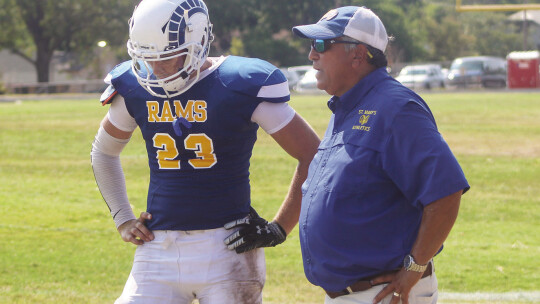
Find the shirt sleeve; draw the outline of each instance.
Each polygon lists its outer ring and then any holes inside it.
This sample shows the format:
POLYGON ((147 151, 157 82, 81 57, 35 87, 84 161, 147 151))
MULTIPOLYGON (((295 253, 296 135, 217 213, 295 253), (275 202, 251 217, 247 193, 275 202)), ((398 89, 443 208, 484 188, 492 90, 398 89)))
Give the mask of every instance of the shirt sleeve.
POLYGON ((269 134, 272 134, 280 130, 288 124, 292 120, 296 113, 287 103, 279 103, 261 102, 257 107, 253 113, 251 120, 256 123, 262 128, 269 134))
POLYGON ((128 112, 126 107, 124 98, 121 96, 117 96, 113 102, 112 102, 107 115, 109 120, 114 126, 123 131, 128 132, 132 132, 136 129, 137 125, 136 121, 128 112))
POLYGON ((383 166, 388 175, 411 203, 416 207, 420 208, 460 190, 468 191, 469 186, 460 165, 442 136, 438 131, 435 122, 430 114, 421 106, 412 100, 405 105, 401 111, 397 114, 392 124, 386 147, 382 155, 383 166))
POLYGON ((270 74, 263 85, 257 93, 257 97, 267 99, 273 101, 273 99, 280 100, 284 97, 289 98, 290 94, 288 82, 282 72, 278 68, 272 73, 270 74))
POLYGON ((256 58, 249 58, 233 56, 229 56, 220 67, 219 72, 220 79, 224 86, 231 90, 238 92, 242 94, 254 97, 253 100, 259 103, 263 101, 275 103, 285 102, 290 100, 290 94, 287 79, 279 69, 270 63, 256 58))

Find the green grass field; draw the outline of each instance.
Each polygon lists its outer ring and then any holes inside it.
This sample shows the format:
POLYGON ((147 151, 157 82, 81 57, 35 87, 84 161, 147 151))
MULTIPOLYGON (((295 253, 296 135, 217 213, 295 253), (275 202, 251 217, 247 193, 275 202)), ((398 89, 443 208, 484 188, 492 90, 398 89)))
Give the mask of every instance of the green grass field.
MULTIPOLYGON (((114 228, 114 224, 95 184, 90 164, 90 146, 100 121, 108 109, 100 106, 96 99, 27 101, 12 103, 0 103, 0 214, 4 216, 0 222, 0 303, 112 303, 120 293, 131 268, 134 246, 123 242, 114 228)), ((540 291, 540 92, 500 93, 457 93, 423 94, 437 120, 439 128, 460 162, 472 187, 463 198, 459 217, 442 253, 435 260, 440 289, 444 292, 495 292, 540 291)), ((303 274, 297 229, 285 244, 267 250, 267 282, 264 292, 265 303, 323 303, 323 292, 309 283, 303 274)), ((252 200, 263 217, 272 218, 287 190, 295 163, 265 133, 260 133, 252 161, 252 200)), ((146 155, 138 130, 122 155, 130 199, 137 214, 145 208, 148 174, 146 155)), ((296 96, 290 104, 322 135, 329 117, 325 96, 296 96)))

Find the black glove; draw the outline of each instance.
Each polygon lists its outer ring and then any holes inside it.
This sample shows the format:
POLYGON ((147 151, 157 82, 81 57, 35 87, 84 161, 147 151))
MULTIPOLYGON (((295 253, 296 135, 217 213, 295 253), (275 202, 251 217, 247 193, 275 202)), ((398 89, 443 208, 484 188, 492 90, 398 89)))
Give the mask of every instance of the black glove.
POLYGON ((242 253, 260 247, 273 247, 284 242, 286 238, 286 231, 275 221, 269 223, 268 221, 260 217, 254 209, 250 206, 250 212, 248 217, 230 222, 224 225, 224 228, 228 230, 239 227, 240 229, 226 238, 224 242, 230 250, 234 250, 238 253, 242 253))

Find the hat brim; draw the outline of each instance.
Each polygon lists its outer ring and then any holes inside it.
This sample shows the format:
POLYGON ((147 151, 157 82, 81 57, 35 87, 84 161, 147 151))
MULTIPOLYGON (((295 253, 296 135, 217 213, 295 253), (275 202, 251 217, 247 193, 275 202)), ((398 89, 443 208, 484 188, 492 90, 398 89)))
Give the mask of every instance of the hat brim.
POLYGON ((296 26, 292 28, 293 33, 303 38, 314 39, 330 39, 339 37, 344 34, 340 32, 335 32, 327 28, 317 24, 311 24, 309 25, 304 25, 296 26))

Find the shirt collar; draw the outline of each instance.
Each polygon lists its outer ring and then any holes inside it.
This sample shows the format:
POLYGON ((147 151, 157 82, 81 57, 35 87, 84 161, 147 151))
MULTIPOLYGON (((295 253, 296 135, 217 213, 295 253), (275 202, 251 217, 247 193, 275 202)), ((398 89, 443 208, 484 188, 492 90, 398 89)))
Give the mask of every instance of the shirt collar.
POLYGON ((338 108, 344 107, 341 109, 347 112, 351 110, 373 87, 386 78, 390 77, 385 67, 382 67, 377 69, 370 73, 362 79, 349 90, 340 97, 334 95, 327 103, 329 109, 333 112, 338 108))
POLYGON ((328 108, 334 113, 340 100, 341 99, 337 96, 333 96, 329 99, 327 103, 328 108))

